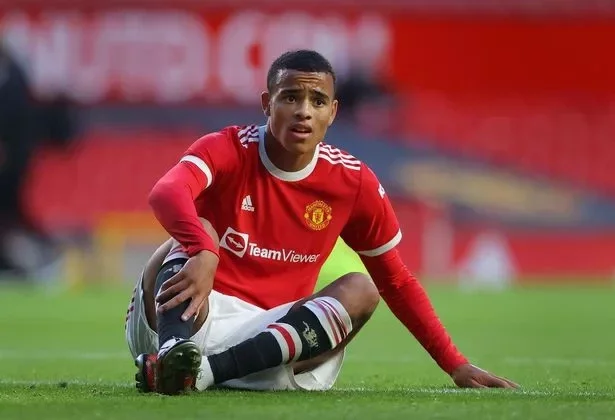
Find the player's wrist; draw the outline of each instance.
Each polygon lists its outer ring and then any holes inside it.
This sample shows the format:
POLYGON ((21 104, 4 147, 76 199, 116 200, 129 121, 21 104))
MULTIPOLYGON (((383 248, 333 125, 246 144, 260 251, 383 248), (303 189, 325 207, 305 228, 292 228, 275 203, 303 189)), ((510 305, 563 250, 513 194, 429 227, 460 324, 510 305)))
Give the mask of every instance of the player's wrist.
POLYGON ((457 355, 454 359, 447 361, 441 365, 446 372, 451 377, 462 367, 470 364, 468 359, 461 355, 457 355))
POLYGON ((217 249, 206 247, 208 248, 202 247, 195 247, 186 251, 190 258, 195 258, 203 260, 208 260, 215 256, 219 260, 219 254, 217 249))
POLYGON ((199 251, 192 256, 197 258, 206 259, 212 258, 212 256, 214 256, 219 259, 219 254, 216 250, 208 249, 204 249, 199 251))
POLYGON ((207 240, 203 241, 200 243, 187 247, 186 248, 186 252, 190 258, 199 255, 202 257, 206 257, 210 254, 214 254, 215 256, 219 258, 218 248, 211 238, 207 235, 207 240))

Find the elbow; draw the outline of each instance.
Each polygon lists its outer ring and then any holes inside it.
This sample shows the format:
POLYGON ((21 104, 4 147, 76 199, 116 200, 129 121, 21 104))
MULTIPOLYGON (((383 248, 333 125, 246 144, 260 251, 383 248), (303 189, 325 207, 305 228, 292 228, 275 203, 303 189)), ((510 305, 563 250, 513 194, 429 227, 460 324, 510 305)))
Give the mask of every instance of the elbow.
POLYGON ((161 180, 154 185, 148 196, 148 203, 151 208, 155 211, 166 204, 169 200, 170 189, 168 183, 161 180))
POLYGON ((409 282, 408 278, 400 277, 388 277, 376 283, 376 285, 381 295, 395 295, 399 293, 403 289, 408 286, 409 282))
POLYGON ((420 283, 416 277, 408 270, 404 268, 395 274, 391 274, 387 276, 382 276, 374 279, 377 287, 381 295, 389 297, 393 296, 397 296, 404 293, 405 290, 412 289, 417 286, 421 287, 420 283))

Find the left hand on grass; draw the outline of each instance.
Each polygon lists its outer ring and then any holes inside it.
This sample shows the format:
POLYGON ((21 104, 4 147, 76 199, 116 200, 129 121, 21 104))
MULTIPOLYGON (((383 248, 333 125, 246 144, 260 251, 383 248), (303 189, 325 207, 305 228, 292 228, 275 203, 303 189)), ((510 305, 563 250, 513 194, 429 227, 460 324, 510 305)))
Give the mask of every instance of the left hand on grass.
POLYGON ((518 388, 519 385, 505 378, 497 376, 473 365, 468 363, 460 366, 452 372, 451 377, 456 385, 461 388, 518 388))

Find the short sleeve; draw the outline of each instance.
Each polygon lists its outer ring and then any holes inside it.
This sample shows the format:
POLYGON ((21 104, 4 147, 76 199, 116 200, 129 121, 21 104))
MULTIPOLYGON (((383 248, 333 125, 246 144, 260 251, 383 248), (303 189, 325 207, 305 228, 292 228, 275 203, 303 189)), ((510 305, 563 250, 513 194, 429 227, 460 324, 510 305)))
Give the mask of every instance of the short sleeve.
POLYGON ((358 194, 349 219, 341 234, 342 239, 356 252, 361 255, 371 257, 380 255, 394 248, 400 241, 402 236, 397 218, 384 189, 371 169, 363 164, 361 171, 361 180, 358 194))
POLYGON ((206 181, 205 188, 211 186, 216 179, 225 173, 232 173, 235 168, 239 166, 239 155, 236 144, 238 142, 230 128, 217 132, 208 134, 202 137, 192 144, 184 154, 179 162, 188 162, 193 164, 201 172, 205 175, 206 181))

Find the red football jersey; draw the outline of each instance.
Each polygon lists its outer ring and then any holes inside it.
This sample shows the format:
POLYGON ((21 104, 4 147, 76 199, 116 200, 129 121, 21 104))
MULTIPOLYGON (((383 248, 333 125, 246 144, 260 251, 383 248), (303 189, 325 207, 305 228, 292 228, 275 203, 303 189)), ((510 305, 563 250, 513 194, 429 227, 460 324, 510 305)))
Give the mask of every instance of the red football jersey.
POLYGON ((207 186, 195 200, 198 215, 211 221, 220 238, 220 259, 214 282, 214 289, 222 293, 235 296, 266 309, 305 297, 313 293, 319 271, 340 236, 354 251, 367 256, 377 256, 395 247, 401 239, 399 224, 387 196, 373 172, 363 163, 349 154, 325 143, 319 144, 312 160, 306 168, 297 172, 286 172, 274 166, 267 156, 264 145, 265 126, 253 126, 241 127, 233 126, 200 138, 187 151, 180 161, 195 166, 206 175, 207 186))
POLYGON ((169 233, 179 241, 190 257, 206 249, 218 253, 220 258, 214 282, 214 289, 225 294, 233 295, 264 308, 269 308, 311 295, 320 269, 340 235, 360 255, 380 294, 390 308, 445 371, 450 374, 468 361, 457 349, 438 318, 422 286, 405 265, 395 247, 401 238, 398 223, 387 197, 372 171, 353 156, 324 143, 319 144, 311 163, 301 171, 289 173, 276 168, 266 155, 264 143, 265 127, 250 126, 244 128, 230 127, 202 138, 192 145, 178 163, 157 182, 149 196, 149 202, 157 218, 169 233), (220 237, 220 249, 216 250, 212 241, 200 224, 197 215, 210 220, 220 237))

